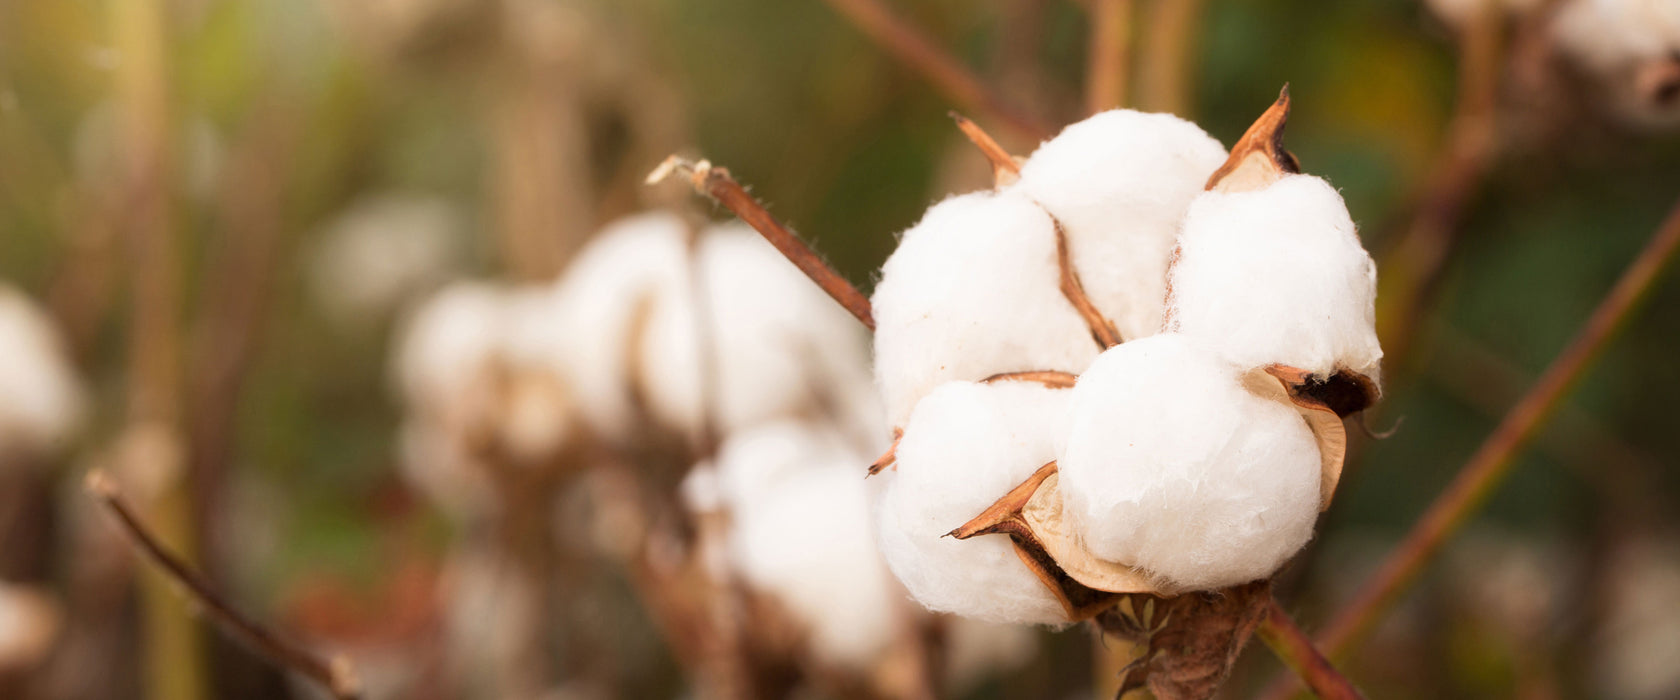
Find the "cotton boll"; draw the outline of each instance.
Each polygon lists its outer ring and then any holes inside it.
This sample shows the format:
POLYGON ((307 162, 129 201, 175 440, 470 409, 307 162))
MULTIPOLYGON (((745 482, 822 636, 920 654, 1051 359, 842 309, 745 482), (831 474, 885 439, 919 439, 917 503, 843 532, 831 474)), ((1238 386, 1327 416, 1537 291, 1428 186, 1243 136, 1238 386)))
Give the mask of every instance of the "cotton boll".
POLYGON ((649 408, 663 422, 697 434, 707 410, 704 383, 710 378, 718 426, 726 433, 779 417, 807 414, 818 409, 834 386, 861 382, 868 366, 863 328, 746 225, 735 223, 708 228, 701 239, 698 257, 699 283, 679 290, 677 297, 654 306, 641 348, 649 408), (700 328, 709 324, 708 347, 701 345, 700 328), (699 288, 701 304, 695 305, 695 286, 699 288), (708 375, 706 361, 715 369, 708 375))
POLYGON ((1571 0, 1563 5, 1550 27, 1553 38, 1563 53, 1592 77, 1601 94, 1594 99, 1608 105, 1616 116, 1631 124, 1649 128, 1672 127, 1680 123, 1680 4, 1667 0, 1571 0))
POLYGON ((720 445, 712 466, 720 499, 728 508, 741 509, 762 501, 787 477, 820 465, 844 464, 846 470, 861 476, 864 467, 872 457, 865 456, 848 447, 843 438, 833 431, 807 421, 783 420, 763 424, 734 433, 720 445))
POLYGON ((311 293, 334 320, 346 325, 365 324, 384 317, 411 295, 431 287, 446 279, 455 261, 462 253, 460 214, 446 201, 413 195, 385 194, 356 202, 327 225, 312 256, 308 277, 311 293))
POLYGON ((1269 576, 1310 539, 1320 504, 1320 461, 1313 433, 1292 406, 1259 397, 1244 388, 1236 368, 1183 336, 1164 334, 1111 348, 1094 362, 1072 391, 1072 417, 1059 464, 1059 482, 1066 518, 1089 552, 1102 559, 1139 567, 1183 589, 1217 589, 1269 576))
POLYGON ((936 387, 951 380, 976 381, 1005 371, 1055 370, 1077 373, 1094 358, 1098 350, 1089 328, 1060 291, 1053 224, 1042 208, 1026 198, 1012 194, 973 193, 948 199, 932 207, 915 227, 909 229, 882 269, 882 278, 872 298, 875 320, 875 372, 891 424, 903 427, 917 401, 936 387))
POLYGON ((806 628, 813 655, 826 663, 853 669, 867 669, 891 644, 897 630, 895 616, 898 599, 869 528, 869 508, 864 481, 852 462, 813 464, 780 480, 763 500, 735 512, 731 553, 746 584, 771 595, 806 628))
POLYGON ((1172 276, 1171 330, 1193 339, 1245 369, 1281 363, 1324 377, 1344 368, 1376 380, 1383 354, 1374 329, 1375 265, 1362 246, 1341 196, 1321 178, 1293 174, 1261 190, 1235 193, 1206 192, 1191 205, 1179 243, 1181 252, 1172 276))
POLYGON ((1041 203, 1065 228, 1071 258, 1089 297, 1127 341, 1151 335, 1159 331, 1168 262, 1184 211, 1228 155, 1222 146, 1193 123, 1171 115, 1112 109, 1065 128, 1058 136, 1042 144, 1022 166, 1020 180, 1012 190, 1041 203))
POLYGON ((78 426, 83 410, 80 383, 51 321, 27 296, 0 283, 0 359, 0 398, 0 455, 35 455, 58 448, 78 426))
POLYGON ((1066 427, 1068 392, 1023 382, 1001 382, 989 385, 954 381, 937 388, 918 404, 896 449, 896 465, 871 479, 887 481, 877 498, 881 549, 894 573, 915 599, 930 609, 997 623, 1057 624, 1069 621, 1057 597, 1021 562, 1008 537, 987 535, 961 541, 945 535, 977 516, 1055 457, 1054 436, 1066 427))
POLYGON ((624 218, 609 225, 578 252, 555 289, 567 327, 573 329, 576 339, 569 357, 573 370, 569 372, 579 405, 588 407, 584 414, 587 422, 604 436, 626 440, 637 424, 632 395, 631 374, 638 360, 631 347, 638 326, 646 323, 654 305, 682 296, 687 277, 687 228, 680 218, 667 213, 650 213, 624 218))
POLYGON ((474 416, 488 414, 493 400, 488 373, 503 344, 507 298, 505 290, 485 283, 462 282, 443 289, 419 307, 399 333, 394 358, 394 383, 405 402, 415 410, 425 412, 452 426, 474 416))

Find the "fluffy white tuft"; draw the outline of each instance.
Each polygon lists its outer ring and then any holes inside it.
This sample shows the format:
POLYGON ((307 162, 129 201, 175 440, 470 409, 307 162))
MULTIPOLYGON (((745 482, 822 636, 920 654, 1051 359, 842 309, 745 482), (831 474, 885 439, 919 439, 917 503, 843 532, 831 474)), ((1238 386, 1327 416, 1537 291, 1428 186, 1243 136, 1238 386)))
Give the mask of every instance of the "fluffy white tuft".
POLYGON ((309 263, 308 280, 312 296, 334 320, 348 326, 368 323, 386 316, 412 295, 442 283, 448 276, 463 247, 460 232, 463 227, 460 215, 447 201, 411 195, 387 194, 357 202, 326 226, 309 263))
POLYGON ((1344 368, 1377 379, 1382 353, 1374 328, 1375 265, 1362 246, 1341 196, 1321 178, 1293 174, 1259 191, 1235 193, 1206 192, 1191 205, 1179 243, 1181 252, 1172 277, 1172 330, 1194 339, 1245 369, 1279 363, 1322 375, 1344 368))
POLYGON ((1145 337, 1159 331, 1168 261, 1185 209, 1226 157, 1224 148, 1195 124, 1172 115, 1112 109, 1065 128, 1058 136, 1042 144, 1023 165, 1019 182, 1011 189, 1040 203, 1064 225, 1073 263, 1090 298, 1127 340, 1145 337))
POLYGON ((918 404, 897 447, 897 465, 873 478, 886 481, 878 497, 881 549, 894 573, 916 599, 930 609, 997 623, 1055 624, 1068 622, 1064 609, 1047 587, 1020 561, 1008 537, 993 534, 960 541, 945 535, 975 517, 1054 458, 1054 436, 1066 427, 1069 392, 1025 383, 1005 382, 989 385, 954 381, 937 388, 918 404))
POLYGON ((1022 196, 984 192, 949 198, 931 208, 920 222, 904 234, 901 243, 882 268, 882 278, 874 294, 876 376, 892 426, 904 426, 918 400, 938 386, 952 380, 976 381, 1001 372, 1055 370, 1077 373, 1099 352, 1087 326, 1060 292, 1053 225, 1042 208, 1022 196))
POLYGON ((36 454, 58 448, 77 428, 84 409, 80 383, 51 321, 27 296, 7 286, 0 284, 0 359, 0 417, 0 457, 9 452, 36 454))
POLYGON ((1269 576, 1310 539, 1320 503, 1320 461, 1313 434, 1295 409, 1244 390, 1236 368, 1182 336, 1163 334, 1108 349, 1081 377, 1072 395, 1072 418, 1058 469, 1066 517, 1091 553, 1101 558, 1140 567, 1185 589, 1215 589, 1269 576))
MULTIPOLYGON (((580 252, 558 287, 559 301, 574 337, 570 362, 579 405, 588 406, 593 427, 606 436, 626 440, 637 423, 632 395, 639 390, 655 420, 691 437, 701 433, 707 395, 715 397, 718 427, 726 433, 771 419, 836 410, 849 417, 857 414, 844 409, 868 404, 866 361, 867 346, 860 326, 743 223, 714 226, 702 232, 697 255, 691 257, 684 222, 669 214, 646 214, 612 224, 580 252), (701 347, 702 318, 709 319, 705 333, 712 346, 701 347), (708 362, 716 372, 701 372, 708 362)), ((883 429, 872 425, 856 428, 876 433, 883 429)))

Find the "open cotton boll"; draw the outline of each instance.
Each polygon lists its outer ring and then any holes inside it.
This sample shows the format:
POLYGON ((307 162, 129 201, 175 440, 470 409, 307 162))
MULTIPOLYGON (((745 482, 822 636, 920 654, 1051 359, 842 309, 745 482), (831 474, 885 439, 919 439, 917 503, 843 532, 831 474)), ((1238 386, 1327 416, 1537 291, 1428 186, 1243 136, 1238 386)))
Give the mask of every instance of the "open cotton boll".
POLYGON ((1159 331, 1168 262, 1185 208, 1202 191, 1207 179, 1228 157, 1224 148, 1195 124, 1169 114, 1153 114, 1127 110, 1110 110, 1069 126, 1054 138, 1042 144, 1022 166, 1019 182, 1011 189, 1038 202, 1064 225, 1071 259, 1088 296, 1127 341, 1147 336, 1159 331))
POLYGON ((1650 128, 1674 127, 1680 119, 1680 43, 1680 4, 1669 0, 1571 0, 1563 4, 1550 26, 1552 37, 1563 53, 1590 75, 1599 93, 1590 102, 1607 105, 1615 116, 1632 125, 1650 128))
POLYGON ((400 332, 395 345, 394 382, 401 397, 412 409, 443 418, 466 413, 479 413, 490 398, 484 390, 488 365, 502 347, 506 292, 493 285, 477 282, 460 282, 445 288, 428 299, 414 312, 400 332))
MULTIPOLYGON (((706 410, 704 361, 710 361, 718 427, 726 433, 779 417, 801 415, 815 411, 845 383, 858 384, 867 379, 867 342, 863 328, 747 225, 735 222, 709 227, 701 238, 698 256, 699 285, 688 284, 677 296, 653 307, 641 349, 649 408, 664 423, 698 434, 706 410), (701 346, 701 324, 709 324, 709 348, 701 346), (701 292, 701 305, 694 304, 696 286, 701 292)), ((682 281, 693 279, 686 269, 682 281)))
POLYGON ((842 464, 847 471, 860 474, 870 458, 847 446, 842 437, 829 429, 808 421, 780 420, 763 424, 734 433, 722 443, 711 463, 716 475, 716 486, 720 500, 730 508, 744 508, 760 501, 785 478, 818 465, 842 464))
POLYGON ((53 324, 28 296, 0 283, 0 359, 0 428, 0 459, 9 453, 34 455, 57 448, 76 428, 82 413, 81 387, 53 324))
POLYGON ((1321 464, 1315 440, 1305 421, 1292 406, 1259 397, 1244 388, 1236 367, 1179 335, 1163 334, 1111 348, 1095 361, 1072 390, 1070 427, 1059 463, 1059 483, 1065 515, 1089 552, 1100 558, 1141 568, 1182 589, 1217 589, 1269 576, 1310 539, 1320 504, 1321 464))
POLYGON ((568 360, 575 370, 568 372, 586 421, 602 435, 616 439, 626 439, 636 426, 630 375, 636 361, 631 346, 638 324, 644 324, 654 305, 686 293, 687 227, 679 217, 666 213, 647 213, 620 219, 606 227, 578 252, 555 288, 566 324, 576 334, 568 360))
POLYGON ((895 612, 900 601, 871 534, 866 486, 853 462, 808 463, 805 469, 786 475, 758 501, 735 511, 730 550, 745 583, 772 596, 806 629, 811 650, 817 659, 845 668, 868 669, 891 644, 897 630, 895 612))
POLYGON ((1055 457, 1054 436, 1067 425, 1068 392, 1022 382, 977 383, 953 382, 941 386, 919 402, 897 447, 896 465, 873 478, 887 482, 878 495, 881 548, 892 570, 914 598, 930 609, 997 623, 1059 624, 1068 622, 1065 610, 1055 596, 1018 557, 1009 538, 999 535, 959 540, 945 535, 977 516, 1055 457))
POLYGON ((1040 206, 1015 194, 982 192, 949 198, 931 208, 917 225, 906 231, 897 249, 886 262, 872 300, 875 321, 875 373, 891 424, 904 426, 918 400, 943 383, 954 380, 975 381, 1003 372, 1055 370, 1077 373, 1099 352, 1087 325, 1060 291, 1053 224, 1040 206))
POLYGON ((1374 327, 1376 267, 1362 246, 1341 196, 1321 178, 1291 174, 1261 190, 1234 193, 1206 192, 1191 205, 1179 243, 1181 252, 1172 276, 1171 330, 1186 335, 1245 369, 1272 364, 1288 365, 1322 377, 1344 368, 1377 380, 1382 352, 1374 327))

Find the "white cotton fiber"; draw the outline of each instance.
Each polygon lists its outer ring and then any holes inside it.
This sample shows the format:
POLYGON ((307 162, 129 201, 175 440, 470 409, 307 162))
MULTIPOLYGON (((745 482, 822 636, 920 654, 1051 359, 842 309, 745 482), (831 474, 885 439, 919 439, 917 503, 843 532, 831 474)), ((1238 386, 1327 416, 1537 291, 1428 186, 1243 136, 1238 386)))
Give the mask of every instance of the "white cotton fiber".
POLYGON ((896 450, 897 464, 872 479, 887 481, 877 497, 881 547, 893 572, 916 600, 930 609, 997 623, 1055 624, 1068 622, 1065 611, 1053 593, 1019 559, 1008 536, 988 534, 960 541, 945 535, 976 517, 1054 458, 1055 435, 1066 428, 1069 392, 1021 382, 1001 382, 989 385, 955 381, 937 388, 919 403, 896 450))
MULTIPOLYGON (((893 641, 901 598, 884 565, 871 530, 865 481, 854 459, 835 462, 808 462, 775 480, 756 501, 733 511, 730 552, 744 582, 754 589, 771 595, 804 627, 812 654, 822 662, 850 669, 869 669, 893 641)), ((821 459, 820 450, 809 458, 821 459)))
POLYGON ((1065 128, 1058 136, 1042 144, 1023 165, 1019 182, 1011 189, 1040 203, 1064 225, 1073 262, 1088 295, 1127 341, 1147 336, 1159 331, 1167 264, 1184 210, 1227 156, 1223 147, 1195 124, 1172 115, 1112 109, 1065 128))
POLYGON ((1043 209, 1022 196, 984 192, 949 198, 931 208, 917 225, 907 231, 884 267, 872 301, 877 326, 874 338, 876 376, 891 424, 902 428, 918 400, 936 387, 951 380, 977 381, 1002 372, 1053 370, 1078 373, 1099 351, 1088 327, 1060 291, 1053 226, 1043 209))
POLYGON ((867 382, 867 347, 862 328, 757 234, 739 223, 708 227, 700 237, 698 256, 690 256, 685 225, 674 215, 646 214, 612 224, 580 252, 558 286, 558 295, 574 337, 571 373, 579 400, 597 431, 617 439, 627 438, 637 423, 632 391, 639 390, 653 419, 691 437, 700 433, 708 396, 715 398, 717 427, 727 432, 779 417, 815 412, 847 387, 867 382), (708 337, 711 347, 701 347, 700 337, 708 337), (700 284, 691 276, 698 264, 700 284))
POLYGON ((386 194, 357 202, 330 222, 321 233, 307 271, 310 290, 317 303, 336 321, 348 326, 373 323, 398 307, 407 297, 443 282, 462 253, 462 221, 459 212, 445 200, 412 195, 386 194))
POLYGON ((1322 376, 1344 368, 1377 379, 1382 353, 1374 328, 1376 266, 1363 248, 1341 196, 1326 182, 1313 176, 1291 175, 1261 190, 1235 193, 1206 192, 1191 205, 1179 243, 1181 252, 1172 277, 1171 330, 1191 338, 1245 369, 1272 364, 1286 364, 1322 376))
POLYGON ((398 333, 393 363, 394 383, 401 397, 412 410, 426 413, 446 423, 454 424, 468 415, 481 415, 489 411, 488 404, 493 398, 487 387, 490 364, 502 347, 507 295, 506 290, 488 283, 460 282, 444 288, 421 304, 398 333))
MULTIPOLYGON (((683 289, 678 297, 655 306, 640 350, 649 406, 660 421, 697 434, 707 410, 705 387, 708 360, 718 428, 726 433, 781 417, 809 415, 822 410, 823 402, 836 398, 841 386, 867 383, 867 341, 864 328, 747 225, 734 222, 708 228, 701 239, 698 264, 702 305, 696 306, 691 284, 683 289), (701 323, 709 324, 708 347, 701 345, 701 323)), ((692 279, 685 269, 682 280, 692 279)))
POLYGON ((1637 61, 1662 57, 1680 47, 1680 4, 1669 0, 1568 0, 1559 11, 1553 25, 1553 35, 1565 53, 1594 71, 1605 73, 1617 71, 1637 61))
POLYGON ((1094 362, 1072 391, 1072 417, 1059 464, 1065 518, 1092 554, 1106 560, 1142 568, 1180 589, 1216 589, 1269 576, 1310 539, 1320 504, 1320 460, 1313 435, 1294 407, 1257 396, 1243 387, 1236 368, 1182 336, 1163 334, 1111 348, 1094 362))
POLYGON ((0 444, 0 459, 9 453, 35 455, 59 447, 78 426, 83 407, 80 383, 51 321, 27 296, 0 283, 0 375, 0 444))
POLYGON ((809 421, 781 420, 762 424, 732 434, 721 444, 712 462, 718 496, 724 506, 733 509, 740 509, 762 501, 786 478, 817 466, 844 465, 843 469, 856 474, 860 481, 872 456, 867 456, 846 444, 842 436, 829 428, 809 421))

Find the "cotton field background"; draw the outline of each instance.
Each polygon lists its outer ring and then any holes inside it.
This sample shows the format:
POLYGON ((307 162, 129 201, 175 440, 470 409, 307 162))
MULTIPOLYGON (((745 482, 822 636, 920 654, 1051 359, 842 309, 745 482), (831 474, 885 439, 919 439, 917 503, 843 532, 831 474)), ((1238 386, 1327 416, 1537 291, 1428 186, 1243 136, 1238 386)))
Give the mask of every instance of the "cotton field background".
POLYGON ((0 700, 796 698, 1463 698, 1659 700, 1680 697, 1680 280, 1666 274, 1680 246, 1680 0, 0 0, 0 700))

